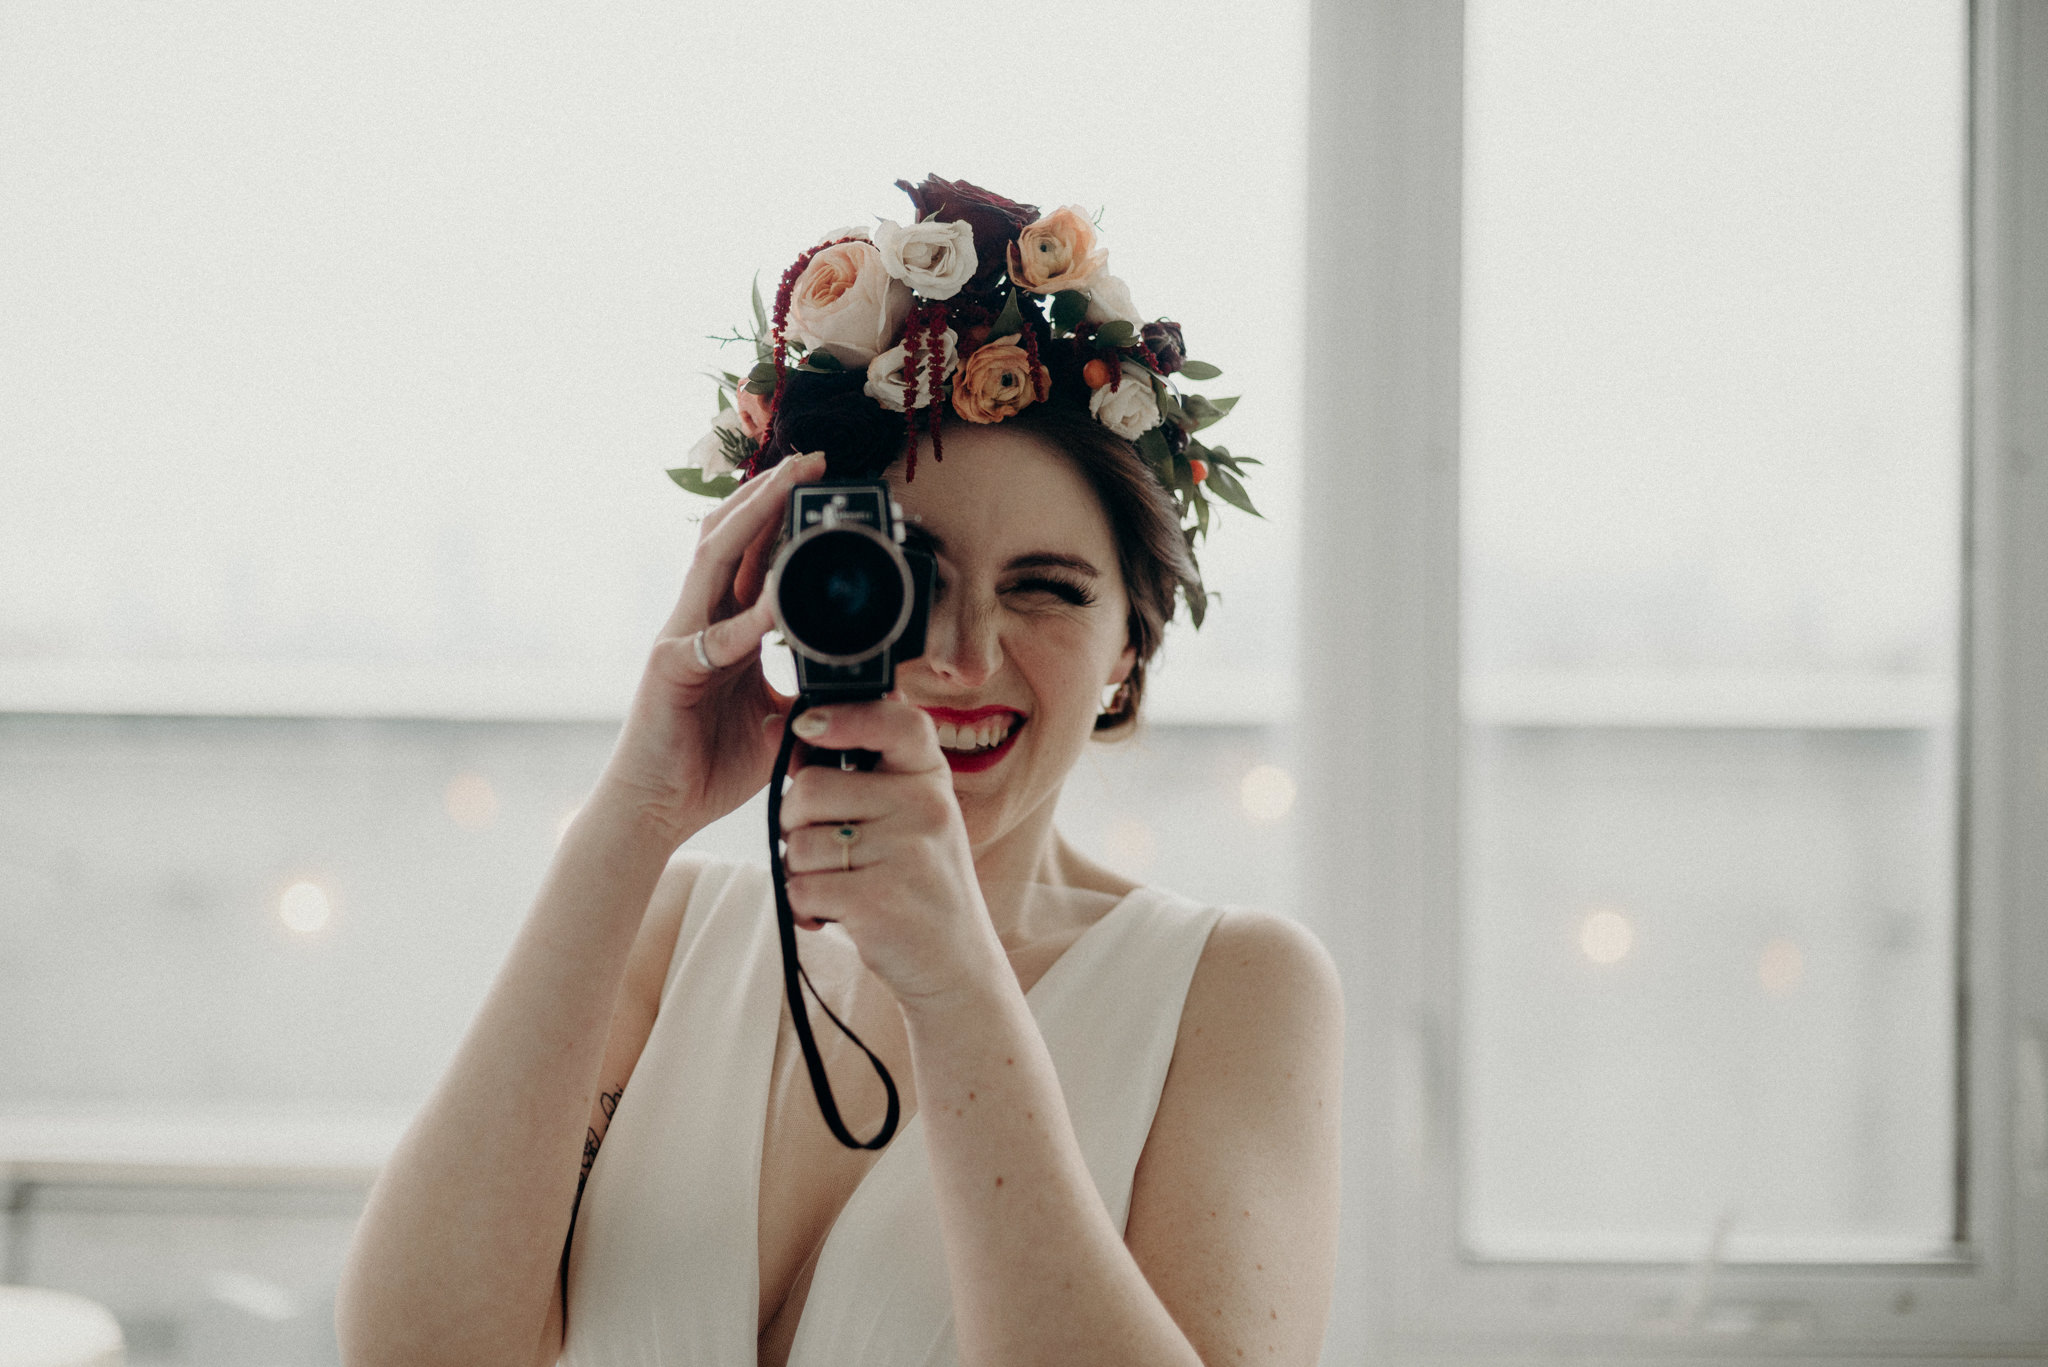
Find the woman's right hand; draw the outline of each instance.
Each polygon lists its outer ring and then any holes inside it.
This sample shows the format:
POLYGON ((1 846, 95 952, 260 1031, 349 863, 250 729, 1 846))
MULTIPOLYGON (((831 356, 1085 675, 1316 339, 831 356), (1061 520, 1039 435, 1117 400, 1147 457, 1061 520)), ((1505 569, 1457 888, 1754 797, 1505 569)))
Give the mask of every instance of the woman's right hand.
POLYGON ((676 606, 655 643, 623 728, 598 790, 625 803, 653 830, 679 845, 698 830, 741 805, 767 783, 791 699, 770 687, 760 667, 760 642, 775 624, 763 587, 792 486, 824 475, 824 457, 817 454, 785 458, 767 475, 749 481, 706 518, 676 606), (704 654, 715 667, 706 671, 698 657, 696 637, 701 630, 704 654))

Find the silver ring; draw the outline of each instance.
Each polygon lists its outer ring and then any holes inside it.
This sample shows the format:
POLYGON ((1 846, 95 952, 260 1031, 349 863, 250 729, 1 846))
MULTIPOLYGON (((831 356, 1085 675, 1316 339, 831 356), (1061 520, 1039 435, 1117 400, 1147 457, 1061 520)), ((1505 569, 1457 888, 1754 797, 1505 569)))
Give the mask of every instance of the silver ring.
POLYGON ((717 668, 709 658, 705 644, 705 631, 701 629, 691 637, 693 651, 696 659, 706 672, 717 672, 717 668))
POLYGON ((853 846, 860 838, 860 829, 856 823, 846 822, 836 827, 832 833, 835 840, 840 843, 842 851, 842 871, 852 872, 851 853, 853 846))

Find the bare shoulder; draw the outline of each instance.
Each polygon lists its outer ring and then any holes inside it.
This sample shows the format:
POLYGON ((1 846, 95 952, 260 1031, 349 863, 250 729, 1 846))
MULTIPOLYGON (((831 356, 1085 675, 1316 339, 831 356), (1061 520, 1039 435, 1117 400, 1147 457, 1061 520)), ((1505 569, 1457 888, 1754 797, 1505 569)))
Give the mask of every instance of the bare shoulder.
POLYGON ((1314 935, 1294 921, 1265 913, 1230 911, 1214 927, 1189 987, 1166 1083, 1134 1178, 1126 1242, 1163 1303, 1205 1361, 1228 1361, 1239 1355, 1271 1362, 1313 1364, 1319 1349, 1334 1275, 1338 1206, 1343 1023, 1342 988, 1332 959, 1314 935))
POLYGON ((1180 1042, 1184 1048, 1190 1041, 1189 1019, 1204 1034, 1219 1028, 1247 1043, 1262 1037, 1283 1036, 1273 1043, 1309 1043, 1301 1034, 1342 1033, 1342 993, 1334 962, 1319 940, 1298 922, 1270 913, 1248 910, 1225 911, 1210 935, 1187 993, 1180 1042))

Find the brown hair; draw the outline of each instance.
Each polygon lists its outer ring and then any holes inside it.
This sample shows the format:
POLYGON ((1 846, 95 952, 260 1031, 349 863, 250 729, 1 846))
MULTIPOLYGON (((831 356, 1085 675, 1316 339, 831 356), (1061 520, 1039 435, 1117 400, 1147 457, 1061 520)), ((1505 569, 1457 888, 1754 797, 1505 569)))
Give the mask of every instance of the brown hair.
POLYGON ((1032 404, 1004 421, 1004 428, 1029 433, 1069 459, 1088 481, 1108 517, 1129 604, 1128 639, 1137 657, 1127 681, 1126 705, 1096 718, 1096 733, 1107 740, 1129 736, 1137 719, 1145 687, 1147 665, 1161 644, 1165 626, 1175 613, 1177 593, 1201 594, 1200 581, 1172 499, 1131 442, 1119 437, 1078 406, 1054 402, 1032 404))

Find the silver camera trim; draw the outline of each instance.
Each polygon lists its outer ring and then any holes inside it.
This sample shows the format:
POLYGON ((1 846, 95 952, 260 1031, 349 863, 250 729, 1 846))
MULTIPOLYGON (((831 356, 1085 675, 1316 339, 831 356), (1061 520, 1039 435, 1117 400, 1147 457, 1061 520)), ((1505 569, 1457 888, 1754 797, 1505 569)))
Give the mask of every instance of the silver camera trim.
POLYGON ((785 642, 796 653, 822 665, 847 666, 863 664, 889 648, 904 634, 915 608, 916 588, 907 559, 891 538, 861 520, 827 518, 788 541, 774 559, 764 584, 764 593, 768 594, 773 618, 785 642), (780 600, 780 582, 785 566, 797 551, 822 535, 853 532, 879 543, 888 553, 902 580, 902 608, 896 621, 879 645, 860 655, 835 655, 822 653, 806 647, 783 618, 780 600))

